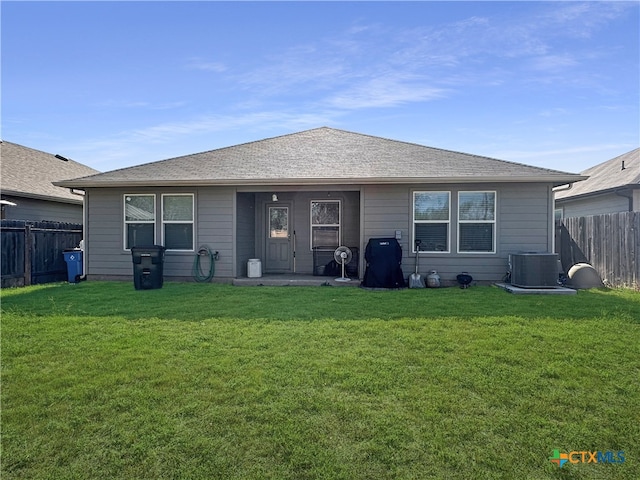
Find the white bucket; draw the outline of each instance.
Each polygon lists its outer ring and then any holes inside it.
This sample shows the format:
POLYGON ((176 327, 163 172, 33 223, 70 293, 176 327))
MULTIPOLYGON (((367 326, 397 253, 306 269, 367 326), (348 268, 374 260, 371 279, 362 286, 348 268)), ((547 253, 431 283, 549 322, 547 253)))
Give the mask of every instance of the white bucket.
POLYGON ((247 263, 247 276, 250 278, 258 278, 262 276, 261 261, 260 259, 249 259, 247 263))

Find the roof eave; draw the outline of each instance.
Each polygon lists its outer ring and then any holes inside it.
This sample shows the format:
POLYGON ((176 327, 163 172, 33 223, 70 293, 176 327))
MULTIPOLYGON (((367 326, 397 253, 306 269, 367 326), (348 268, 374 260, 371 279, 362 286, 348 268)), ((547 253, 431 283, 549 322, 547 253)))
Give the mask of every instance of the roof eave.
POLYGON ((565 176, 560 175, 516 176, 456 177, 387 177, 317 178, 283 178, 261 179, 224 179, 154 180, 150 179, 140 180, 119 180, 107 182, 78 179, 54 182, 54 185, 69 188, 103 188, 126 187, 182 187, 205 186, 259 186, 282 185, 297 186, 346 184, 404 184, 427 183, 547 183, 557 186, 584 180, 589 177, 569 174, 565 176))
POLYGON ((37 200, 49 201, 53 202, 78 205, 83 205, 83 199, 81 198, 76 199, 72 198, 60 197, 37 194, 27 192, 23 192, 11 190, 2 189, 2 195, 9 197, 19 197, 32 199, 37 200))
MULTIPOLYGON (((569 201, 578 200, 590 197, 600 196, 627 190, 632 191, 640 188, 640 184, 627 184, 625 185, 621 185, 605 189, 585 192, 580 193, 572 195, 566 195, 556 198, 556 201, 569 201)), ((566 191, 571 192, 571 189, 566 191)))

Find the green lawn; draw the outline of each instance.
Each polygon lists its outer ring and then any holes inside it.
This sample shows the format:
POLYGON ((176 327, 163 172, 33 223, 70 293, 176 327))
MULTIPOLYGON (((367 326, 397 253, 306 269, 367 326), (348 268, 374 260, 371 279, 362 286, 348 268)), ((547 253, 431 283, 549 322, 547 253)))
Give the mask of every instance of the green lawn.
POLYGON ((167 283, 161 290, 135 291, 131 283, 88 282, 76 285, 58 284, 2 291, 2 479, 436 479, 640 479, 640 292, 605 290, 580 291, 576 296, 513 296, 494 287, 375 291, 344 287, 235 287, 228 285, 167 283), (624 452, 624 463, 567 463, 561 468, 549 462, 555 448, 562 452, 581 451, 624 452))

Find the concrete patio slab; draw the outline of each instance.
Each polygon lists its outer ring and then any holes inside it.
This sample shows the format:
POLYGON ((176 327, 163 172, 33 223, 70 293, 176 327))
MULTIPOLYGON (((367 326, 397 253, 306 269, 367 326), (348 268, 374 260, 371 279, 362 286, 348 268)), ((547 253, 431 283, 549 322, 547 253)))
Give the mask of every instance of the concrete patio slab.
POLYGON ((247 277, 237 278, 232 281, 233 285, 242 286, 336 286, 359 287, 361 282, 360 279, 354 278, 347 282, 336 281, 334 277, 305 275, 283 275, 272 274, 270 275, 264 275, 260 277, 250 278, 247 277))
POLYGON ((539 288, 525 288, 514 286, 510 284, 502 283, 496 283, 495 285, 505 290, 510 293, 524 295, 538 294, 541 295, 574 295, 578 292, 575 290, 570 288, 558 286, 559 287, 539 288))

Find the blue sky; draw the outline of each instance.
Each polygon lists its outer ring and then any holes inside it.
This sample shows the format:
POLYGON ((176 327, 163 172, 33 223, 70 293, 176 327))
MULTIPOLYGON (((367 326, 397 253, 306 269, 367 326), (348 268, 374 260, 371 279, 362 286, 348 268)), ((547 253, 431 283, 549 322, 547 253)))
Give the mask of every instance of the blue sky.
POLYGON ((104 171, 324 126, 573 172, 580 171, 640 146, 640 2, 630 2, 141 2, 1 2, 2 39, 2 139, 64 156, 104 171))

